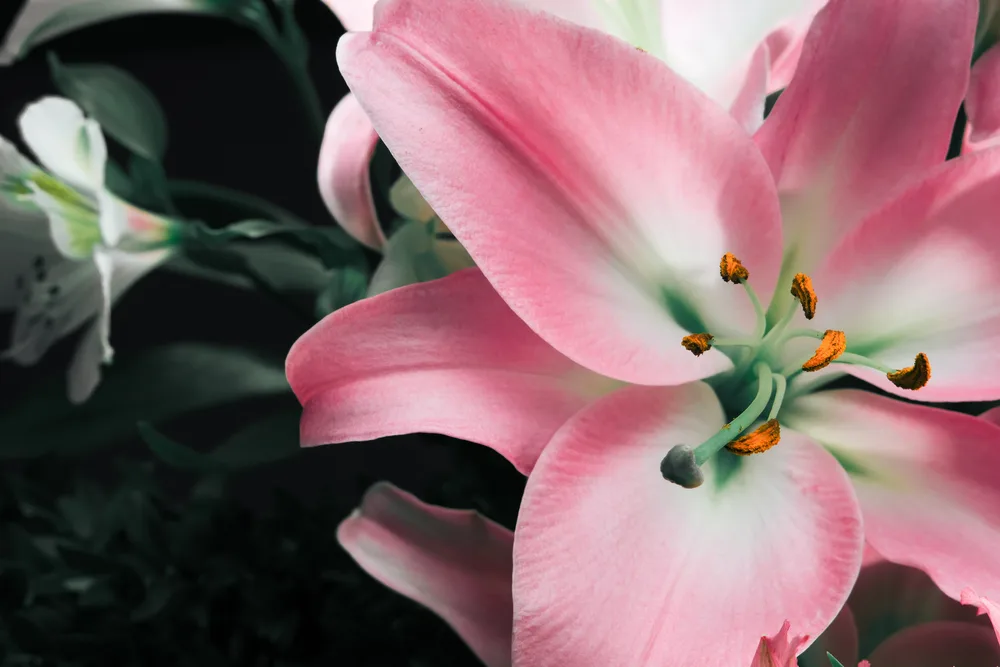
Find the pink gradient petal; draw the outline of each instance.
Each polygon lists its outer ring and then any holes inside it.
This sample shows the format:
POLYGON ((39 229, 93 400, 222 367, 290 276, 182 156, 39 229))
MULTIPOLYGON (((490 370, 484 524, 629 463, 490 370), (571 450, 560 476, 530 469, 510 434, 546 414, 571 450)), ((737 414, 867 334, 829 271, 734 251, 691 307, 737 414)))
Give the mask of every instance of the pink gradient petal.
POLYGON ((819 393, 798 399, 782 413, 784 423, 823 444, 844 462, 852 477, 864 514, 866 539, 889 561, 923 569, 944 593, 956 600, 967 586, 989 599, 1000 599, 1000 569, 997 558, 1000 553, 1000 429, 974 416, 903 402, 855 389, 819 393))
POLYGON ((723 252, 734 252, 750 269, 756 290, 766 299, 771 293, 780 263, 780 226, 772 179, 756 148, 733 119, 657 60, 618 40, 512 4, 488 0, 386 0, 378 5, 375 33, 345 36, 337 47, 340 69, 399 163, 508 304, 539 335, 570 358, 602 374, 640 384, 677 384, 730 368, 730 361, 715 350, 696 359, 680 346, 680 337, 695 329, 721 334, 752 328, 753 312, 741 290, 720 281, 717 267, 723 252), (675 321, 682 299, 701 316, 675 321), (489 26, 487 49, 481 32, 468 30, 469 25, 489 26))
POLYGON ((918 569, 884 561, 871 566, 863 567, 848 603, 855 613, 855 620, 860 636, 861 655, 869 655, 886 636, 902 629, 934 621, 975 622, 975 610, 965 606, 944 594, 924 572, 918 569))
POLYGON ((916 392, 895 387, 881 372, 863 367, 837 366, 889 392, 920 401, 980 401, 1000 398, 1000 375, 982 369, 1000 367, 1000 261, 1000 231, 996 211, 1000 209, 1000 150, 977 152, 943 164, 873 215, 842 240, 812 278, 820 303, 815 322, 821 331, 829 327, 847 332, 848 351, 866 355, 896 369, 911 366, 916 354, 923 351, 930 359, 932 374, 929 384, 916 392))
POLYGON ((768 77, 770 66, 770 54, 767 44, 762 44, 754 53, 751 61, 747 70, 743 86, 736 96, 730 107, 730 112, 740 125, 744 127, 750 134, 756 132, 764 121, 764 113, 768 84, 768 77))
POLYGON ((386 586, 432 610, 450 625, 487 667, 510 667, 512 609, 511 586, 513 533, 475 512, 447 509, 423 503, 412 495, 383 481, 367 491, 359 508, 337 528, 337 538, 340 544, 363 569, 386 586))
POLYGON ((529 472, 543 446, 566 419, 596 397, 618 385, 576 365, 543 342, 514 315, 475 268, 436 281, 408 286, 352 304, 327 316, 294 343, 285 365, 289 383, 304 408, 300 434, 304 446, 364 440, 412 432, 438 433, 485 444, 503 454, 520 472, 529 472))
POLYGON ((894 635, 881 644, 869 658, 872 667, 996 667, 1000 662, 1000 650, 992 633, 988 628, 960 623, 941 621, 906 629, 894 635))
POLYGON ((997 603, 987 598, 981 597, 971 588, 966 588, 961 593, 961 602, 965 605, 976 605, 979 615, 987 614, 993 626, 998 641, 1000 641, 1000 604, 997 603))
POLYGON ((980 418, 990 423, 1000 426, 1000 407, 996 407, 983 413, 980 418))
MULTIPOLYGON (((741 459, 729 479, 717 461, 708 462, 702 487, 687 490, 662 479, 659 461, 677 443, 700 443, 723 425, 723 412, 710 387, 701 383, 665 388, 629 387, 604 398, 575 416, 553 437, 528 480, 515 533, 514 568, 514 667, 638 665, 721 667, 750 663, 760 639, 789 619, 796 635, 819 635, 842 608, 859 569, 863 546, 860 512, 848 478, 830 455, 806 438, 793 433, 766 454, 741 459)), ((734 463, 735 456, 725 453, 725 463, 734 463)))
POLYGON ((993 47, 980 57, 972 67, 965 103, 967 122, 963 152, 969 152, 983 149, 1000 144, 1000 48, 993 47))
POLYGON ((798 252, 795 271, 810 271, 819 254, 851 229, 862 215, 884 201, 887 193, 910 178, 945 159, 955 118, 966 89, 978 3, 972 0, 832 0, 817 15, 806 38, 796 74, 755 139, 770 164, 781 194, 787 249, 798 252))
POLYGON ((780 631, 772 637, 762 636, 756 652, 750 667, 799 667, 795 657, 808 645, 808 636, 797 636, 789 637, 790 623, 786 620, 782 626, 780 631))
POLYGON ((381 250, 385 243, 385 238, 378 221, 374 204, 369 173, 369 165, 378 141, 378 136, 361 106, 352 94, 348 94, 336 106, 328 119, 320 151, 317 174, 320 194, 331 214, 352 237, 372 249, 381 250))
POLYGON ((363 31, 371 29, 374 9, 377 0, 322 0, 336 16, 347 31, 363 31))

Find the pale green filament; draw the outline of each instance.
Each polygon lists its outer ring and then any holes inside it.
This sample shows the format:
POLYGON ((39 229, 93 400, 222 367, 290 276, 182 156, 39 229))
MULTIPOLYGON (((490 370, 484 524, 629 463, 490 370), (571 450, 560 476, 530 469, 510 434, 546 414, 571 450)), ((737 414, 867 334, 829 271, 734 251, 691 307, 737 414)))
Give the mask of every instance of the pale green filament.
POLYGON ((848 352, 845 352, 831 363, 857 365, 872 368, 886 374, 893 373, 898 370, 885 365, 861 355, 848 352))
POLYGON ((770 401, 774 382, 773 374, 768 364, 764 362, 758 362, 754 368, 758 378, 758 390, 756 396, 743 412, 710 438, 695 448, 694 454, 697 465, 702 465, 727 444, 736 438, 759 418, 770 401))
POLYGON ((766 315, 760 301, 758 296, 753 288, 747 280, 740 281, 753 305, 756 317, 756 321, 754 333, 754 338, 761 339, 765 332, 766 328, 766 315))
POLYGON ((768 421, 776 419, 781 408, 784 399, 787 386, 787 381, 785 376, 781 374, 774 374, 775 389, 774 398, 770 412, 768 416, 768 421))
POLYGON ((714 347, 749 347, 754 348, 759 346, 761 342, 759 338, 751 338, 747 337, 741 338, 715 338, 713 337, 710 344, 714 347))

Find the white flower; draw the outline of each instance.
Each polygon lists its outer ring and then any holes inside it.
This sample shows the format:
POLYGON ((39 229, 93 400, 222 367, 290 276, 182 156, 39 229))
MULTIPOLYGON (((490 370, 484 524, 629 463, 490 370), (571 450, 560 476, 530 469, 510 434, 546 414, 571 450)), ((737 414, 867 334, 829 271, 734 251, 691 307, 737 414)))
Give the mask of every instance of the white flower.
POLYGON ((41 164, 41 168, 20 155, 14 146, 0 137, 0 244, 4 248, 0 292, 0 307, 16 308, 10 347, 2 356, 22 365, 33 364, 58 340, 88 323, 69 371, 69 397, 75 404, 87 399, 99 383, 101 363, 110 363, 113 353, 109 340, 111 306, 135 281, 165 260, 178 243, 178 223, 124 203, 105 188, 104 177, 107 149, 100 127, 67 98, 47 97, 27 107, 18 121, 22 136, 41 164))

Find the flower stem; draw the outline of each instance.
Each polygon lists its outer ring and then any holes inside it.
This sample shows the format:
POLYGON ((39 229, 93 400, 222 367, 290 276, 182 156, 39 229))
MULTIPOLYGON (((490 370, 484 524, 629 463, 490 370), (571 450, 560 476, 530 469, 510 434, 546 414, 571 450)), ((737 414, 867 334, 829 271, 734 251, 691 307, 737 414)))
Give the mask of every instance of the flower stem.
POLYGON ((307 222, 282 207, 257 196, 227 187, 192 181, 173 180, 168 182, 167 187, 171 195, 175 197, 208 200, 227 204, 242 209, 249 209, 265 216, 276 222, 299 226, 310 226, 307 222))

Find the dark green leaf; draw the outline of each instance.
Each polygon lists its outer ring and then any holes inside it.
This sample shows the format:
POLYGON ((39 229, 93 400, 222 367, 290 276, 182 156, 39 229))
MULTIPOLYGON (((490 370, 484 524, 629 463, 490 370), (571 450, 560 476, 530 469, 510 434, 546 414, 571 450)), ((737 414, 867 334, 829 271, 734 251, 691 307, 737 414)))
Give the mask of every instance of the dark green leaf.
POLYGON ((145 420, 154 423, 191 411, 257 397, 278 395, 288 391, 282 360, 267 361, 241 349, 196 343, 180 343, 150 348, 130 358, 122 356, 106 372, 106 376, 90 400, 82 406, 72 405, 66 400, 64 378, 56 376, 40 391, 34 392, 0 416, 0 430, 5 436, 0 445, 0 458, 36 456, 49 451, 70 452, 86 451, 133 434, 136 422, 145 420))
POLYGON ((316 316, 319 320, 328 314, 365 297, 368 286, 368 276, 366 272, 354 266, 346 266, 339 269, 333 269, 328 285, 318 294, 316 302, 316 316))
POLYGON ((153 618, 159 614, 167 607, 180 591, 179 587, 171 580, 166 578, 155 581, 147 590, 143 602, 131 612, 130 619, 134 622, 142 622, 153 618))
POLYGON ((827 656, 831 664, 831 667, 844 667, 832 654, 828 652, 827 656))
POLYGON ((151 92, 128 72, 109 65, 63 65, 55 54, 49 52, 49 64, 54 83, 59 91, 79 104, 82 109, 99 123, 103 131, 118 141, 132 152, 147 159, 158 162, 163 158, 167 143, 167 127, 165 115, 151 92))
POLYGON ((140 435, 157 457, 166 464, 173 467, 198 470, 204 472, 216 472, 221 470, 222 466, 207 455, 189 448, 163 435, 146 422, 138 422, 137 428, 140 435))

